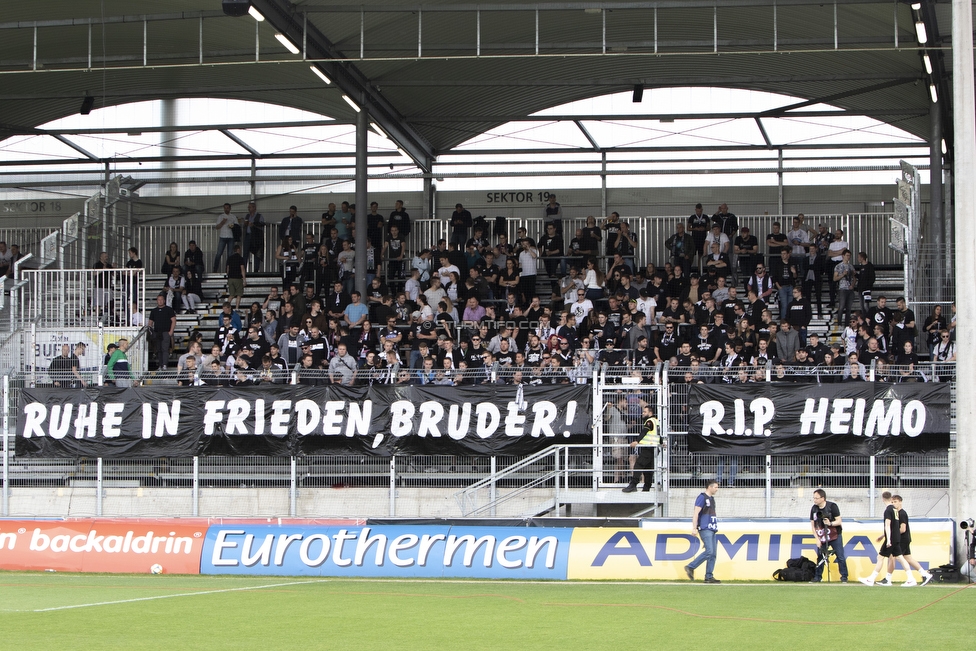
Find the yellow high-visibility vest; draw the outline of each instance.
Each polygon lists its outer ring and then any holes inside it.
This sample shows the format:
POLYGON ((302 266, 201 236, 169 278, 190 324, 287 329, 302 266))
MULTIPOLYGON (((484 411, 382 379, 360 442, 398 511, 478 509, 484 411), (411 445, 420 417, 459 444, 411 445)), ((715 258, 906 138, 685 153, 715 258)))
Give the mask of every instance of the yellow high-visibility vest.
POLYGON ((659 420, 655 417, 650 417, 644 421, 645 434, 639 439, 638 444, 640 446, 644 446, 659 447, 661 440, 658 432, 659 420))

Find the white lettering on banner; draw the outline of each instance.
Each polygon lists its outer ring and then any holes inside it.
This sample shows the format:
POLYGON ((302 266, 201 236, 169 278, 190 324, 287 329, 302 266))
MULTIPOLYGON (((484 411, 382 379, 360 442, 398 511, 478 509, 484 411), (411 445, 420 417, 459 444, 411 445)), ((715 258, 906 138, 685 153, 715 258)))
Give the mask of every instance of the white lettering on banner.
POLYGON ((17 540, 17 534, 13 533, 0 533, 0 550, 2 550, 6 542, 7 550, 12 550, 15 548, 17 540))
MULTIPOLYGON (((867 437, 880 436, 899 436, 903 433, 909 437, 917 437, 923 432, 927 417, 925 404, 918 400, 912 400, 904 404, 899 399, 868 401, 862 398, 828 398, 805 398, 803 411, 799 417, 799 435, 844 434, 867 437)), ((771 436, 771 430, 765 428, 775 418, 775 406, 769 398, 756 398, 749 403, 748 409, 753 415, 752 427, 748 427, 745 401, 739 398, 733 401, 733 427, 727 428, 722 425, 726 417, 726 407, 721 401, 713 400, 703 402, 699 407, 699 412, 702 417, 702 436, 771 436)))
POLYGON ((441 434, 437 427, 444 414, 443 406, 439 402, 433 401, 426 401, 420 405, 421 419, 416 436, 425 437, 429 433, 431 437, 440 438, 441 434))
POLYGON ((165 435, 174 436, 178 434, 180 408, 181 408, 181 400, 174 400, 172 406, 167 403, 161 402, 157 403, 155 426, 153 431, 153 409, 151 404, 145 402, 142 406, 143 421, 142 426, 142 439, 149 439, 153 437, 161 438, 165 435))
MULTIPOLYGON (((497 429, 501 421, 501 415, 497 406, 491 403, 480 403, 476 409, 477 416, 476 433, 480 438, 485 439, 493 435, 497 429)), ((576 403, 570 403, 572 406, 576 403)))
MULTIPOLYGON (((407 400, 396 400, 389 404, 389 428, 374 425, 374 400, 330 400, 319 403, 311 399, 272 401, 269 410, 264 399, 234 398, 230 400, 205 400, 202 405, 202 431, 204 436, 225 435, 257 435, 288 436, 291 427, 301 436, 373 436, 373 448, 377 447, 387 435, 397 438, 413 435, 424 438, 463 440, 470 435, 483 439, 502 434, 507 437, 555 438, 560 431, 565 438, 571 436, 578 409, 576 400, 560 405, 550 400, 538 400, 531 403, 510 401, 501 406, 488 402, 445 403, 434 400, 413 403, 407 400)), ((73 433, 75 439, 118 438, 123 434, 122 425, 126 403, 117 402, 101 403, 95 402, 46 405, 40 401, 23 405, 22 436, 28 438, 49 437, 59 441, 73 433)), ((186 421, 186 412, 195 413, 196 407, 185 408, 184 399, 170 402, 143 403, 133 407, 141 414, 141 425, 125 434, 147 440, 201 431, 186 421)), ((772 402, 761 397, 750 404, 758 427, 764 426, 771 416, 772 402)), ((719 424, 725 412, 718 401, 702 405, 703 412, 713 404, 718 406, 705 420, 719 424)), ((743 410, 742 401, 737 401, 737 409, 743 410)))
POLYGON ((753 416, 753 423, 751 428, 746 428, 745 409, 745 402, 738 398, 733 403, 735 423, 735 428, 724 429, 721 422, 725 417, 725 406, 719 401, 706 401, 699 406, 699 413, 703 416, 702 436, 718 435, 753 436, 771 437, 771 430, 765 427, 773 420, 775 413, 775 408, 771 399, 762 397, 752 400, 749 405, 749 409, 753 416))
MULTIPOLYGON (((171 554, 191 554, 194 544, 194 538, 185 536, 177 536, 175 532, 171 532, 167 535, 159 536, 150 530, 141 536, 135 536, 134 531, 130 530, 124 535, 99 535, 97 529, 92 529, 86 534, 48 536, 39 528, 35 528, 32 533, 28 547, 29 551, 37 552, 50 551, 58 553, 106 553, 111 554, 132 552, 138 554, 160 553, 171 554)), ((4 540, 8 540, 8 549, 13 549, 17 541, 17 533, 0 534, 0 550, 4 540)))
POLYGON ((272 412, 270 420, 271 424, 270 433, 275 436, 286 436, 288 432, 287 426, 289 419, 288 413, 291 406, 291 400, 277 400, 272 403, 272 412))
POLYGON ((918 400, 912 400, 903 405, 901 400, 874 400, 868 412, 867 401, 862 399, 839 398, 835 399, 821 398, 817 400, 807 397, 800 419, 800 435, 823 434, 826 430, 830 434, 850 434, 867 437, 882 436, 900 436, 902 432, 909 437, 917 437, 923 432, 927 416, 925 404, 918 400))
POLYGON ((259 544, 254 535, 241 530, 219 530, 215 538, 210 563, 215 567, 285 566, 288 548, 299 541, 298 560, 307 567, 320 567, 329 560, 337 567, 384 567, 387 561, 394 567, 427 567, 436 544, 443 543, 443 554, 432 556, 445 567, 453 566, 456 558, 465 567, 471 568, 480 549, 483 554, 483 566, 489 568, 495 564, 505 569, 534 568, 540 560, 547 569, 554 569, 559 542, 555 536, 544 537, 516 535, 500 538, 490 534, 477 538, 473 535, 418 534, 406 533, 392 538, 382 533, 374 533, 371 527, 365 527, 355 533, 343 528, 330 538, 327 534, 267 534, 259 544), (355 542, 354 550, 346 550, 347 543, 355 542), (242 536, 244 540, 238 541, 229 538, 242 536))

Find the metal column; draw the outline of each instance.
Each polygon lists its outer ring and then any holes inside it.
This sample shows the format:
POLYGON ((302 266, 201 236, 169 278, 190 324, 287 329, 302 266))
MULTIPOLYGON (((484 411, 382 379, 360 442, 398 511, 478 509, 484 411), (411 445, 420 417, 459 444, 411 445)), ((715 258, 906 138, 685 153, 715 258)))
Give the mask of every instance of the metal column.
POLYGON ((601 153, 601 217, 606 217, 608 214, 607 187, 607 155, 605 151, 601 153))
POLYGON ((784 179, 783 162, 783 150, 779 148, 778 153, 778 213, 783 216, 784 212, 784 192, 783 183, 784 179))
POLYGON ((930 123, 931 127, 930 140, 930 205, 928 225, 929 244, 937 247, 940 254, 934 255, 932 261, 933 267, 932 272, 935 279, 935 295, 932 299, 939 302, 944 301, 943 291, 946 272, 944 267, 945 261, 941 254, 944 244, 944 226, 942 172, 942 152, 941 148, 942 136, 942 113, 940 103, 930 103, 930 123))
POLYGON ((489 488, 489 500, 491 507, 490 513, 491 517, 496 517, 497 484, 495 479, 497 468, 497 460, 496 456, 490 456, 490 470, 491 482, 489 488))
POLYGON ((766 455, 765 460, 765 517, 772 517, 772 487, 771 464, 771 455, 766 455))
POLYGON ((876 513, 876 488, 876 457, 872 454, 869 458, 869 517, 875 517, 876 513))
POLYGON ((97 461, 96 490, 97 493, 96 498, 96 513, 97 517, 101 517, 103 514, 103 458, 99 457, 97 461))
POLYGON ((199 517, 199 456, 193 456, 193 475, 191 492, 192 512, 193 517, 199 517))
POLYGON ((390 457, 389 488, 389 517, 395 517, 396 513, 396 455, 390 457))
POLYGON ((289 512, 291 517, 297 517, 297 468, 296 457, 292 456, 290 459, 290 490, 289 494, 290 500, 290 508, 289 512))
MULTIPOLYGON (((954 181, 956 284, 958 294, 956 335, 957 341, 970 342, 976 334, 976 305, 967 294, 976 284, 976 258, 971 254, 976 247, 976 231, 971 227, 976 219, 976 114, 974 96, 973 20, 971 0, 952 0, 953 109, 954 157, 953 175, 954 181)), ((950 515, 956 519, 971 517, 976 509, 976 478, 971 471, 976 465, 976 442, 972 436, 976 420, 976 401, 968 399, 976 390, 976 353, 971 346, 963 345, 957 351, 957 395, 962 398, 957 401, 956 424, 956 447, 950 468, 950 515)), ((962 557, 958 552, 964 551, 961 536, 957 540, 957 558, 962 557)))
MULTIPOLYGON (((368 202, 367 197, 367 161, 368 117, 366 108, 364 105, 357 115, 356 132, 356 178, 355 187, 356 207, 355 224, 356 236, 355 259, 355 289, 360 292, 361 296, 365 297, 367 288, 366 277, 366 255, 368 202)), ((375 255, 379 256, 380 252, 376 250, 375 255)))
POLYGON ((2 398, 3 402, 2 423, 2 430, 3 440, 2 445, 3 453, 2 476, 2 516, 6 517, 9 516, 9 442, 8 438, 9 434, 9 402, 10 398, 9 387, 9 376, 4 375, 2 382, 2 398))

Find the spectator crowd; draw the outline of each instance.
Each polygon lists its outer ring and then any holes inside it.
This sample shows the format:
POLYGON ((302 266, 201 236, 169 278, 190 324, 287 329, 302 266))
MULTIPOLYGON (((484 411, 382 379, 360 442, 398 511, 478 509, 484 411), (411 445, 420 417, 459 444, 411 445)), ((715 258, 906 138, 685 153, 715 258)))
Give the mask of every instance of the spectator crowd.
MULTIPOLYGON (((762 240, 722 205, 709 217, 700 204, 663 242, 667 262, 661 266, 636 264, 651 243, 638 241, 631 226, 615 212, 564 234, 562 208, 550 193, 541 232, 529 234, 522 226, 511 243, 504 218, 475 217, 459 203, 449 218, 449 237, 410 252, 411 218, 399 200, 388 215, 371 203, 363 236, 356 235, 354 204, 331 205, 321 217, 321 239, 309 232, 295 205, 276 227, 274 256, 283 281, 262 300, 240 308, 249 269, 262 269, 265 231, 272 228, 252 202, 241 219, 226 205, 213 226, 219 236, 212 272, 226 274, 228 294, 212 341, 197 334, 177 363, 177 381, 183 385, 254 385, 290 382, 293 374, 301 384, 586 384, 601 367, 617 382, 653 383, 656 365, 669 361, 676 381, 737 383, 766 380, 826 382, 863 381, 874 363, 876 379, 912 381, 931 379, 919 371, 919 340, 934 361, 955 361, 954 318, 938 307, 920 323, 904 299, 873 295, 875 271, 865 252, 854 254, 842 229, 809 224, 800 213, 786 229, 776 221, 762 240), (366 268, 356 269, 355 249, 365 247, 366 268), (354 288, 360 273, 366 277, 365 296, 354 288)), ((203 300, 204 255, 191 241, 183 254, 173 242, 161 270, 168 276, 149 323, 164 324, 171 337, 176 310, 194 312, 203 300)))

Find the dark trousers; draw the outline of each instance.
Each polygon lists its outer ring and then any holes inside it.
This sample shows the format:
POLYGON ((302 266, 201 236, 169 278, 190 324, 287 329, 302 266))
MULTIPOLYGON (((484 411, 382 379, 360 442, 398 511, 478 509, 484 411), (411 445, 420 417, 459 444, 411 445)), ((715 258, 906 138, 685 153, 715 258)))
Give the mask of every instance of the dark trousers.
POLYGON ((826 562, 822 562, 824 558, 825 553, 828 548, 833 551, 840 573, 840 577, 845 580, 848 576, 848 571, 844 549, 843 536, 839 533, 836 539, 827 543, 826 546, 822 545, 818 548, 817 560, 818 564, 815 573, 815 579, 821 579, 826 562))
POLYGON ((158 368, 162 368, 167 366, 169 362, 170 352, 172 342, 172 338, 168 331, 155 333, 157 361, 158 368))
POLYGON ((640 480, 641 475, 643 475, 644 481, 644 487, 647 491, 654 485, 655 447, 646 446, 638 446, 638 453, 633 475, 630 484, 636 487, 640 480))

